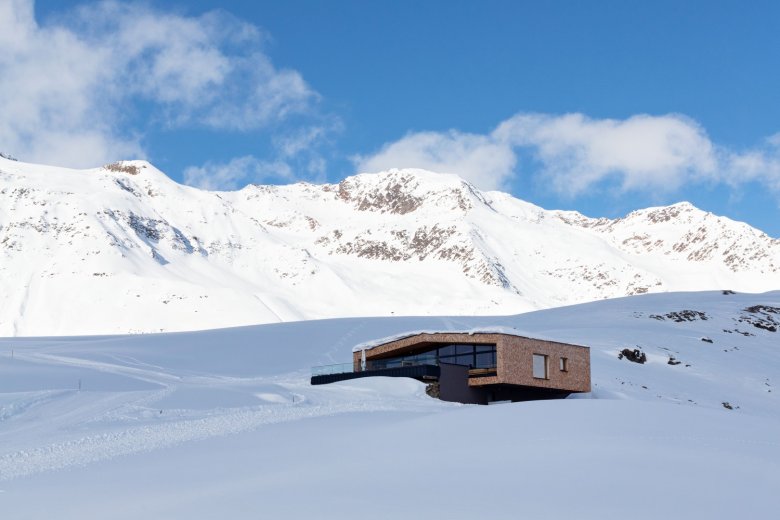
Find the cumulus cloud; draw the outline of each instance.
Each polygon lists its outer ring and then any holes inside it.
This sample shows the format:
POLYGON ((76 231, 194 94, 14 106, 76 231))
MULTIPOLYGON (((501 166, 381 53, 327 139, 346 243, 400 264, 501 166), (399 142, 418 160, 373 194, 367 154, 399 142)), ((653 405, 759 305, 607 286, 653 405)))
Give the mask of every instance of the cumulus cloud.
POLYGON ((508 179, 513 176, 517 158, 512 146, 489 135, 463 133, 452 130, 448 132, 422 132, 409 134, 398 141, 384 145, 377 153, 369 156, 359 156, 354 159, 358 170, 362 172, 375 172, 395 168, 415 167, 443 173, 454 173, 485 189, 498 189, 504 187, 508 179))
POLYGON ((355 164, 359 171, 373 172, 396 167, 418 167, 436 171, 456 173, 484 189, 500 188, 519 176, 518 164, 532 165, 535 175, 554 191, 562 195, 575 196, 609 185, 625 191, 672 191, 686 184, 700 182, 736 184, 757 181, 780 193, 780 134, 769 137, 763 145, 750 150, 737 152, 713 143, 701 125, 689 118, 675 114, 655 116, 643 114, 623 119, 594 119, 578 113, 561 115, 520 113, 502 122, 488 134, 474 134, 455 131, 411 133, 394 142, 387 143, 374 154, 356 157, 355 164))
POLYGON ((709 178, 717 174, 717 162, 713 145, 702 128, 692 120, 676 115, 655 116, 639 115, 623 120, 606 119, 594 120, 580 114, 557 116, 533 114, 520 114, 500 124, 492 134, 494 138, 510 146, 527 148, 541 164, 542 174, 548 177, 557 192, 576 195, 607 179, 617 179, 624 190, 639 189, 674 189, 692 179, 709 178))
POLYGON ((0 4, 0 84, 0 147, 24 160, 83 167, 121 158, 143 157, 142 136, 136 104, 144 104, 155 116, 154 124, 175 127, 185 125, 244 131, 268 127, 294 114, 306 113, 318 99, 318 94, 309 87, 297 71, 276 68, 263 51, 264 35, 259 29, 223 12, 211 12, 195 17, 162 11, 147 4, 107 1, 86 5, 68 14, 65 18, 41 26, 34 17, 33 0, 6 0, 0 4), (136 128, 129 132, 121 128, 136 128))
POLYGON ((748 182, 758 182, 766 186, 774 192, 780 194, 780 134, 776 134, 766 139, 763 144, 743 152, 732 152, 725 154, 724 181, 733 186, 748 182))

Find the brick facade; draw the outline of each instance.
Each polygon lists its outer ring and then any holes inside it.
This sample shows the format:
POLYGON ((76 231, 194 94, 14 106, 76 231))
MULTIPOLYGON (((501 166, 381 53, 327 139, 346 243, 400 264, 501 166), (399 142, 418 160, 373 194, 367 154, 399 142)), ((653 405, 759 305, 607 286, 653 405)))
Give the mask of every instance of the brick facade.
MULTIPOLYGON (((386 343, 366 350, 366 360, 386 358, 421 352, 441 344, 496 344, 497 368, 495 376, 469 378, 468 386, 487 388, 493 385, 512 385, 569 392, 587 392, 591 391, 590 358, 589 348, 582 346, 500 333, 422 333, 386 343), (547 367, 546 378, 536 378, 533 374, 533 354, 546 355, 547 367), (560 369, 561 357, 566 359, 566 371, 560 369)), ((360 371, 361 361, 361 351, 353 353, 353 361, 356 371, 360 371)))

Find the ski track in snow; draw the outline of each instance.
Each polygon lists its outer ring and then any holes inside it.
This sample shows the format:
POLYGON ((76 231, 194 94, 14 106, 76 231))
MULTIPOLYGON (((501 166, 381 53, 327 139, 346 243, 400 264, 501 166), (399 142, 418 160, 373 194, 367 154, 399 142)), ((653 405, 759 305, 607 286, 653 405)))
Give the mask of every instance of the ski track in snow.
POLYGON ((138 366, 136 367, 124 365, 119 365, 110 363, 41 353, 27 354, 23 354, 17 355, 18 359, 31 362, 46 363, 90 369, 107 373, 128 376, 139 380, 164 386, 168 384, 181 381, 182 377, 165 373, 159 366, 159 370, 152 370, 140 368, 144 364, 139 364, 136 359, 131 363, 138 366))
POLYGON ((391 404, 378 402, 374 403, 348 403, 310 406, 305 404, 280 407, 269 406, 256 410, 243 410, 213 417, 137 427, 121 431, 88 436, 66 442, 56 443, 29 450, 22 450, 0 456, 0 482, 36 473, 60 469, 75 465, 82 466, 90 463, 139 452, 149 451, 185 442, 232 434, 268 425, 305 419, 346 413, 388 411, 401 409, 391 404))
POLYGON ((275 424, 340 414, 388 411, 422 411, 431 409, 431 403, 417 399, 387 400, 380 399, 354 400, 339 398, 339 390, 303 388, 305 382, 298 378, 282 375, 244 380, 237 378, 201 375, 184 377, 164 372, 162 368, 128 356, 112 356, 115 360, 129 362, 132 366, 40 353, 23 353, 17 356, 17 360, 46 365, 83 368, 127 377, 162 386, 161 390, 121 392, 88 399, 91 393, 74 390, 35 392, 33 397, 12 402, 10 406, 0 407, 0 421, 7 423, 30 410, 48 405, 61 408, 50 420, 25 422, 0 432, 0 441, 6 435, 23 443, 34 443, 39 445, 0 454, 0 482, 34 474, 88 464, 134 453, 150 451, 186 442, 227 435, 275 424), (207 410, 168 409, 158 417, 155 402, 185 387, 205 388, 215 391, 245 386, 255 387, 269 384, 284 385, 294 402, 281 404, 282 396, 270 405, 237 408, 214 408, 207 410), (116 430, 117 421, 150 420, 164 421, 116 430), (89 431, 95 431, 95 426, 110 430, 91 435, 77 436, 86 424, 91 424, 89 431), (73 438, 40 446, 42 440, 69 436, 73 438), (31 441, 19 441, 20 437, 32 437, 31 441), (206 416, 190 418, 192 414, 206 416), (313 400, 307 393, 315 395, 313 400))

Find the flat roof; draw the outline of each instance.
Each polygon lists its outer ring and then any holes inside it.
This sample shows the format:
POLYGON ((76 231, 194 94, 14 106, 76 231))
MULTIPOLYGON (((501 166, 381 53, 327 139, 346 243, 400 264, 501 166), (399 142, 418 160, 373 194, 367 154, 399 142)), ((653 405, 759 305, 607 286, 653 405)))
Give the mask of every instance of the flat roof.
POLYGON ((500 334, 540 340, 586 348, 584 345, 573 344, 562 340, 549 337, 510 327, 500 326, 492 327, 480 327, 469 329, 442 330, 440 329, 421 329, 403 332, 397 334, 360 343, 354 346, 352 352, 359 352, 372 349, 392 342, 411 337, 426 334, 463 334, 467 335, 490 334, 500 334))

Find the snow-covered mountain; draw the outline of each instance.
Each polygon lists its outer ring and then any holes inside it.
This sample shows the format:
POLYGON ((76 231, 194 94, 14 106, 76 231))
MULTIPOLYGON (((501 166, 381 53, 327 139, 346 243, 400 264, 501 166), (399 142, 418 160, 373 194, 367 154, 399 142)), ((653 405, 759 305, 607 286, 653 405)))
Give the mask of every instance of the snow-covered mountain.
POLYGON ((500 192, 482 192, 458 177, 417 170, 401 170, 352 176, 337 184, 252 185, 235 192, 209 192, 177 184, 147 162, 121 162, 86 171, 27 164, 0 157, 0 336, 116 333, 184 330, 340 316, 506 314, 645 292, 716 289, 758 292, 780 287, 780 242, 745 224, 699 210, 688 203, 637 211, 617 220, 588 218, 576 212, 548 211, 500 192))

